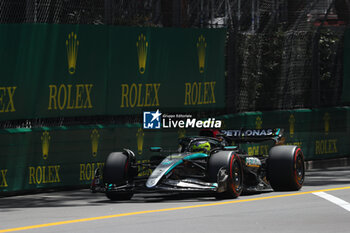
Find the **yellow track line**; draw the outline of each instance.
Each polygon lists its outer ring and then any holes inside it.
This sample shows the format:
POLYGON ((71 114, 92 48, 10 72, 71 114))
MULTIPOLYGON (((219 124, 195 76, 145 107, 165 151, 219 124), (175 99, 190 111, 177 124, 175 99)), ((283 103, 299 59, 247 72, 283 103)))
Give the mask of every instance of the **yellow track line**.
POLYGON ((316 192, 323 192, 350 189, 350 185, 346 187, 334 188, 328 189, 318 190, 303 192, 298 192, 289 194, 285 194, 272 196, 253 198, 247 199, 242 199, 229 201, 212 203, 206 204, 187 206, 170 208, 153 210, 148 210, 144 211, 134 212, 120 214, 103 216, 97 217, 85 218, 73 220, 63 221, 44 224, 35 225, 15 228, 6 229, 0 230, 0 233, 17 231, 34 229, 53 226, 75 223, 92 221, 106 219, 128 216, 144 214, 150 213, 154 213, 170 211, 186 209, 214 206, 221 205, 237 203, 254 201, 261 200, 270 199, 282 197, 286 197, 302 195, 309 194, 316 192))

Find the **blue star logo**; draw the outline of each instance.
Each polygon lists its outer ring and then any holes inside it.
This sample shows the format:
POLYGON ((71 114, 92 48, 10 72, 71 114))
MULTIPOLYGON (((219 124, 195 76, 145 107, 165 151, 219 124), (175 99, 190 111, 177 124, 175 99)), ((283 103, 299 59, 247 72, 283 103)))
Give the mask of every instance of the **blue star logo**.
POLYGON ((161 127, 161 117, 162 113, 158 111, 160 110, 159 109, 156 111, 148 111, 143 113, 143 128, 146 129, 160 129, 161 127))

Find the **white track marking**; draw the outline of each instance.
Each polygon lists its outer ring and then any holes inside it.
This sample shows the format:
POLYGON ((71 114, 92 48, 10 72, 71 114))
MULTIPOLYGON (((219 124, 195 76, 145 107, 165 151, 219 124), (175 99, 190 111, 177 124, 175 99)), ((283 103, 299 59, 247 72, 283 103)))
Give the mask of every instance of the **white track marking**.
POLYGON ((328 194, 324 192, 314 192, 313 194, 325 199, 341 207, 350 212, 350 203, 347 202, 339 198, 332 195, 328 194))

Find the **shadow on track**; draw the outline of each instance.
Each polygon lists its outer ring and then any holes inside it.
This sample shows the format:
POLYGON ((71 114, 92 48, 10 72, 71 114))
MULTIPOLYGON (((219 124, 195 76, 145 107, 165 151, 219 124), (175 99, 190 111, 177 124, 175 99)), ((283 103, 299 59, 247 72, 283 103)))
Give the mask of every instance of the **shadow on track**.
POLYGON ((106 206, 110 204, 126 203, 130 204, 163 202, 172 203, 180 203, 216 201, 215 197, 205 194, 161 194, 157 193, 147 194, 135 194, 131 200, 125 201, 111 201, 102 193, 92 193, 87 189, 79 189, 81 190, 56 192, 48 193, 41 193, 28 195, 5 197, 0 198, 0 207, 1 211, 10 211, 10 209, 30 208, 65 207, 97 206, 106 206))
POLYGON ((214 201, 218 201, 211 195, 206 194, 174 193, 151 193, 149 194, 135 194, 131 200, 121 201, 112 201, 108 199, 104 195, 104 200, 100 200, 92 203, 146 203, 162 203, 160 202, 169 203, 186 203, 193 202, 214 201))
MULTIPOLYGON (((172 194, 157 193, 143 194, 135 194, 131 200, 125 201, 111 201, 102 193, 92 193, 87 189, 81 189, 77 190, 54 192, 40 193, 25 195, 6 197, 0 197, 0 208, 2 212, 9 211, 12 209, 28 208, 65 207, 96 206, 107 206, 111 204, 117 204, 126 203, 130 204, 147 203, 196 203, 200 202, 217 201, 213 196, 206 194, 180 194, 176 193, 172 194)), ((307 170, 304 185, 310 187, 336 185, 350 185, 350 167, 344 167, 340 168, 336 168, 307 170)), ((271 191, 265 191, 261 192, 254 192, 244 193, 243 196, 257 195, 271 191)))

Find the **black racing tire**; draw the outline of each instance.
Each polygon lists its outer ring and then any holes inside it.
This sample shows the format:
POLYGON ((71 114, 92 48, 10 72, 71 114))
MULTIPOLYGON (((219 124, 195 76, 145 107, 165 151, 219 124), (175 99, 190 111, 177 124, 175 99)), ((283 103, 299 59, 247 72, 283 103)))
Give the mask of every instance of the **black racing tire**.
POLYGON ((119 185, 124 185, 128 179, 128 171, 130 167, 130 161, 127 154, 125 154, 121 152, 113 152, 108 155, 104 167, 104 171, 103 178, 105 183, 114 184, 118 186, 119 185))
POLYGON ((267 177, 272 188, 276 191, 295 191, 299 190, 302 186, 305 178, 305 169, 303 152, 299 147, 295 146, 276 146, 270 149, 269 156, 267 173, 267 177))
POLYGON ((208 162, 208 177, 210 182, 218 182, 218 174, 220 169, 224 168, 228 174, 228 177, 226 185, 226 191, 220 193, 216 193, 215 197, 218 199, 229 199, 236 198, 241 195, 243 188, 243 169, 241 161, 239 156, 233 152, 227 151, 222 151, 212 154, 208 162))
POLYGON ((133 197, 133 193, 131 192, 127 192, 123 193, 119 192, 106 192, 106 197, 111 200, 114 201, 129 200, 133 197))
MULTIPOLYGON (((118 186, 125 185, 127 181, 131 182, 133 178, 131 175, 131 166, 132 160, 128 154, 120 152, 112 152, 107 158, 104 166, 104 170, 103 177, 104 183, 111 184, 118 186)), ((127 192, 120 192, 110 191, 106 190, 106 196, 111 200, 127 200, 131 199, 133 195, 133 191, 127 192)))

